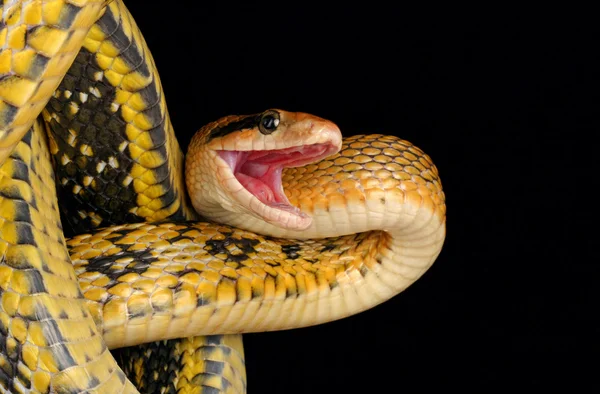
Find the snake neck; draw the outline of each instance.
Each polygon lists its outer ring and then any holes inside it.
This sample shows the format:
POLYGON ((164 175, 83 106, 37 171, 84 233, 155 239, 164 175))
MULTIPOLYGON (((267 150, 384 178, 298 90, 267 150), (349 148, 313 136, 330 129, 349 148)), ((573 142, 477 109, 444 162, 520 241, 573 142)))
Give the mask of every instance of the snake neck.
POLYGON ((317 163, 295 168, 284 168, 281 177, 281 186, 290 205, 311 218, 310 227, 301 230, 279 226, 248 212, 222 203, 218 197, 206 198, 199 202, 208 218, 235 227, 274 237, 299 240, 323 239, 327 243, 341 238, 350 243, 356 233, 367 239, 377 239, 366 256, 364 250, 353 249, 356 253, 343 256, 382 272, 384 299, 405 289, 426 271, 439 254, 445 237, 445 199, 437 169, 426 154, 410 143, 395 137, 378 135, 352 137, 345 139, 339 152, 317 163), (390 278, 386 279, 385 270, 389 270, 390 278))
MULTIPOLYGON (((316 198, 306 199, 294 197, 305 195, 304 191, 287 189, 290 201, 312 217, 311 226, 303 231, 282 229, 259 220, 251 215, 222 213, 218 220, 235 227, 245 228, 275 237, 316 242, 326 245, 325 250, 332 245, 347 250, 336 258, 352 262, 345 266, 345 274, 354 280, 348 280, 348 288, 342 293, 360 291, 359 301, 349 309, 340 308, 333 312, 332 320, 360 312, 381 303, 406 289, 426 272, 441 252, 446 232, 445 206, 443 193, 432 193, 424 188, 413 188, 410 182, 400 183, 388 190, 379 182, 370 189, 351 188, 345 196, 344 201, 326 194, 326 199, 315 202, 316 198)), ((317 261, 328 258, 327 254, 316 257, 317 261)), ((290 178, 296 174, 286 174, 290 178)))

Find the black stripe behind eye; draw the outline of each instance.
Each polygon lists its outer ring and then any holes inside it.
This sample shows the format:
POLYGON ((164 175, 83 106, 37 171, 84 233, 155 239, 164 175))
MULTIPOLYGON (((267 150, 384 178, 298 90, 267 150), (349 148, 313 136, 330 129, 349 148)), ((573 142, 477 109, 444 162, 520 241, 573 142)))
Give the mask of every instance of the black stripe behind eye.
POLYGON ((236 120, 221 126, 212 129, 208 137, 208 142, 214 138, 222 137, 236 131, 257 127, 260 120, 261 114, 253 114, 244 116, 236 120))

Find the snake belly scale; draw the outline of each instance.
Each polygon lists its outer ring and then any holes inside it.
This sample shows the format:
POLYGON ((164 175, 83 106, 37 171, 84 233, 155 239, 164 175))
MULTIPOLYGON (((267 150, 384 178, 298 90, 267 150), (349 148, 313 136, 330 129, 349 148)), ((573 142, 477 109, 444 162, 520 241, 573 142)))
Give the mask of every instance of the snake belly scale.
POLYGON ((413 145, 394 136, 364 135, 343 139, 334 123, 310 115, 273 109, 254 115, 225 117, 200 129, 190 145, 185 164, 171 125, 155 65, 138 28, 122 1, 3 1, 0 29, 0 266, 0 392, 246 392, 244 357, 240 333, 285 329, 322 323, 363 311, 396 295, 420 277, 439 255, 445 235, 445 200, 437 170, 429 157, 413 145), (109 350, 131 346, 116 353, 120 367, 109 350))

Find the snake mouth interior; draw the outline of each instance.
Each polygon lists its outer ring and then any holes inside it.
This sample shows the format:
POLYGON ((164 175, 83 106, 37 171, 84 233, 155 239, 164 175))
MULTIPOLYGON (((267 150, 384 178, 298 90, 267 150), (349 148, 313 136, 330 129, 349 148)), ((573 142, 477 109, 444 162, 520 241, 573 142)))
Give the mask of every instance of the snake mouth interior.
POLYGON ((305 216, 299 209, 291 205, 284 192, 282 184, 282 172, 284 168, 298 167, 318 161, 336 152, 337 148, 329 143, 321 143, 274 150, 240 151, 230 151, 220 150, 216 152, 228 164, 236 178, 244 188, 265 205, 292 213, 296 215, 305 216))

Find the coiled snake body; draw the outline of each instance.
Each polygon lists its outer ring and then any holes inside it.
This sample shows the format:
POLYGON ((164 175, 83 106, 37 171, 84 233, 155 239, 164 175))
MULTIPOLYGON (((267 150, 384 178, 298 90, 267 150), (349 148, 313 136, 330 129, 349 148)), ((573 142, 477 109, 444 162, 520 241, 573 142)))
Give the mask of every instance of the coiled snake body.
POLYGON ((123 367, 142 392, 170 392, 190 390, 245 392, 244 358, 239 333, 282 329, 319 324, 363 311, 396 295, 421 276, 439 254, 445 236, 445 203, 437 170, 427 155, 406 141, 384 135, 356 136, 342 140, 335 124, 315 116, 272 109, 256 115, 230 116, 205 126, 194 136, 185 160, 187 192, 182 175, 183 158, 173 133, 154 64, 137 27, 122 2, 13 0, 3 2, 0 36, 0 255, 0 392, 136 392, 108 349, 145 344, 124 354, 123 367), (78 234, 65 242, 59 212, 65 229, 78 234))

